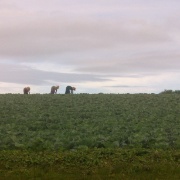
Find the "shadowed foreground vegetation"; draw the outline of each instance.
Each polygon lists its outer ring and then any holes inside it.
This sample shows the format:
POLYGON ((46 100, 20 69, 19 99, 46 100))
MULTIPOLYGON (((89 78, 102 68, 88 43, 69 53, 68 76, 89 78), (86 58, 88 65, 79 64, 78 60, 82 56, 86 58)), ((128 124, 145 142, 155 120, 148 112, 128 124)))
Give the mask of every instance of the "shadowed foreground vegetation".
POLYGON ((85 150, 81 149, 76 151, 54 152, 49 152, 15 151, 1 151, 0 154, 0 179, 70 179, 75 179, 79 180, 84 179, 148 179, 150 180, 155 179, 168 179, 166 180, 174 179, 172 180, 179 179, 180 175, 180 152, 175 150, 158 150, 136 149, 91 149, 85 150))

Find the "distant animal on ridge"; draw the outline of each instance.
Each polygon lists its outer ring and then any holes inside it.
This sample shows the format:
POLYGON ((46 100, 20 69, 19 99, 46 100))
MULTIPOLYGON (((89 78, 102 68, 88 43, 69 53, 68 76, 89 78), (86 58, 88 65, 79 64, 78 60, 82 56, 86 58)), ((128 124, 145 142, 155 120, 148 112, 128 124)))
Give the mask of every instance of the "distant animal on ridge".
POLYGON ((67 86, 66 89, 65 94, 73 94, 73 90, 74 91, 77 89, 75 87, 67 86))
POLYGON ((52 86, 51 89, 51 93, 49 94, 57 94, 57 90, 59 89, 59 86, 52 86))
POLYGON ((23 90, 24 94, 30 94, 30 87, 25 87, 23 90))

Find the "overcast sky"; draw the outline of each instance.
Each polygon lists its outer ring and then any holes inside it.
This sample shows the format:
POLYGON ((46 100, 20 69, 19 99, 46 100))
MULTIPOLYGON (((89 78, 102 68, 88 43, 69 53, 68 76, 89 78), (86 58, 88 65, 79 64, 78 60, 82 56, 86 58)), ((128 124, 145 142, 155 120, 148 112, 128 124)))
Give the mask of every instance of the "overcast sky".
POLYGON ((67 85, 75 86, 77 89, 76 93, 159 93, 165 89, 180 90, 180 1, 178 0, 153 0, 149 1, 143 0, 0 0, 0 93, 22 93, 22 89, 26 86, 31 86, 31 93, 49 93, 52 85, 60 85, 58 93, 63 94, 67 85))

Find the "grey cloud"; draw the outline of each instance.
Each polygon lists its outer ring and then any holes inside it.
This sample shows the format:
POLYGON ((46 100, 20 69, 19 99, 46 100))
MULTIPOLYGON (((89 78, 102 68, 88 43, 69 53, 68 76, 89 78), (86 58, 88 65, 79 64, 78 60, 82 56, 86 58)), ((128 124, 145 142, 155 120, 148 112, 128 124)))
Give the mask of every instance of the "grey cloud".
MULTIPOLYGON (((118 0, 111 1, 105 0, 107 5, 101 4, 105 1, 98 1, 98 5, 96 9, 96 15, 103 16, 107 13, 112 13, 115 8, 114 18, 97 18, 91 17, 92 8, 87 9, 88 13, 83 12, 72 15, 76 10, 73 9, 74 6, 80 8, 89 6, 94 8, 97 4, 97 1, 91 1, 90 5, 86 3, 81 4, 82 0, 77 3, 73 2, 72 4, 64 0, 60 3, 62 6, 58 7, 51 4, 59 5, 59 0, 53 0, 52 4, 47 0, 31 1, 31 3, 26 2, 20 3, 15 0, 14 1, 2 0, 0 4, 0 61, 9 59, 15 62, 41 62, 50 61, 53 63, 61 63, 69 66, 73 66, 75 72, 80 72, 87 75, 74 74, 75 79, 79 78, 81 80, 85 79, 98 80, 113 75, 124 77, 140 77, 155 73, 159 71, 169 71, 178 70, 180 66, 179 59, 179 54, 169 50, 163 49, 164 45, 176 47, 179 51, 179 44, 172 37, 172 28, 168 28, 168 23, 163 18, 163 23, 158 23, 154 17, 157 13, 158 18, 162 18, 165 13, 169 9, 162 9, 163 14, 160 10, 162 2, 148 2, 148 6, 144 1, 138 0, 139 4, 127 2, 123 2, 121 7, 118 0), (93 79, 85 73, 102 74, 102 76, 93 76, 93 79), (157 51, 162 48, 161 52, 147 50, 155 47, 157 51), (68 13, 64 13, 64 8, 69 7, 68 13), (154 13, 151 20, 151 11, 156 8, 154 13), (142 8, 145 16, 140 16, 142 8), (156 3, 157 7, 154 7, 154 3, 156 3), (98 14, 99 9, 101 12, 98 14)), ((29 69, 22 71, 20 66, 19 71, 31 81, 44 82, 38 79, 55 78, 60 75, 57 73, 49 73, 33 69, 29 69), (35 74, 38 78, 31 78, 30 74, 35 74)), ((61 77, 66 77, 70 80, 72 75, 60 73, 61 77)), ((7 72, 14 73, 8 70, 6 72, 1 69, 7 81, 11 81, 6 76, 7 72)), ((171 18, 173 25, 176 19, 172 19, 171 15, 166 15, 171 18)), ((19 74, 13 76, 18 76, 17 81, 22 78, 19 74)), ((168 1, 166 1, 166 8, 168 7, 168 1)), ((176 31, 180 26, 176 25, 176 31)), ((174 9, 170 7, 171 11, 174 9)))
POLYGON ((105 77, 97 75, 80 74, 76 74, 70 73, 72 74, 65 73, 61 73, 47 72, 33 69, 25 66, 11 65, 4 64, 0 64, 0 82, 5 82, 21 84, 31 84, 35 85, 44 84, 48 84, 48 81, 56 81, 62 83, 72 83, 92 81, 97 81, 101 82, 106 80, 105 77))
POLYGON ((23 57, 25 62, 26 58, 41 57, 45 56, 60 55, 64 53, 87 51, 91 51, 101 49, 107 49, 109 50, 117 47, 141 44, 147 43, 148 44, 168 42, 171 40, 167 32, 163 30, 163 27, 158 27, 153 24, 149 24, 142 20, 141 22, 132 21, 127 19, 119 19, 114 21, 110 20, 106 20, 99 21, 88 17, 76 18, 71 19, 67 17, 61 16, 51 16, 51 17, 37 13, 32 14, 28 13, 21 12, 18 14, 12 14, 6 20, 6 15, 0 18, 1 23, 0 36, 0 57, 12 57, 16 59, 23 57), (135 29, 131 29, 134 25, 135 29))
POLYGON ((112 59, 108 62, 103 63, 103 59, 100 66, 97 62, 97 64, 92 64, 87 66, 85 65, 76 68, 75 71, 82 72, 96 73, 119 74, 134 73, 137 74, 152 73, 150 74, 157 73, 166 72, 179 71, 180 67, 180 63, 179 58, 180 58, 180 54, 179 52, 175 52, 171 51, 173 52, 151 52, 137 55, 133 58, 127 58, 123 59, 123 58, 116 59, 112 59))
POLYGON ((104 87, 117 88, 135 88, 146 87, 148 86, 134 86, 122 85, 118 85, 116 86, 102 86, 104 87))

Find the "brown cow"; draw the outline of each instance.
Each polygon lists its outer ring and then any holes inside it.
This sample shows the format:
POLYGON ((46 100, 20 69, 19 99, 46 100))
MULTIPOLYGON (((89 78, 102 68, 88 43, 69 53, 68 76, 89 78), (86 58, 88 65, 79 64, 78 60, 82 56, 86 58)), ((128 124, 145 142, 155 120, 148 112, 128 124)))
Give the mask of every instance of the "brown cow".
POLYGON ((49 94, 57 94, 57 90, 59 89, 59 86, 52 86, 51 89, 51 93, 49 94))
POLYGON ((23 90, 24 94, 30 94, 30 87, 25 87, 23 90))

